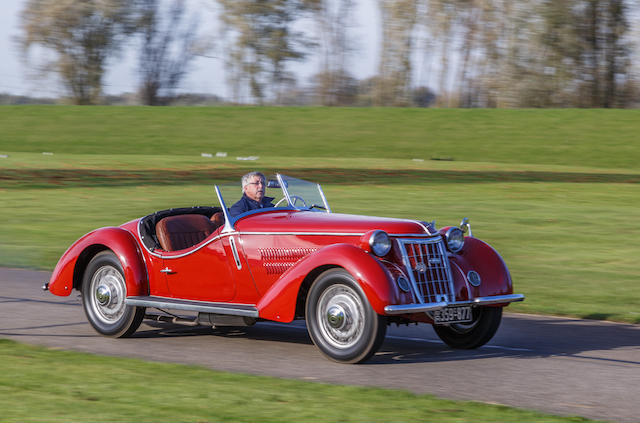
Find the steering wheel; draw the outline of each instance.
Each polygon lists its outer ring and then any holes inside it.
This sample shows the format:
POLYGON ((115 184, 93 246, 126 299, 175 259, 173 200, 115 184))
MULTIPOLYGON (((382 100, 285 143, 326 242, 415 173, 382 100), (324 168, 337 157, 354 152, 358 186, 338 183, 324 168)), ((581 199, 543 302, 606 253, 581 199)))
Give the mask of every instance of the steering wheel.
MULTIPOLYGON (((291 195, 290 197, 293 206, 296 206, 296 204, 298 200, 302 203, 302 207, 307 207, 307 205, 305 201, 302 197, 295 195, 291 195)), ((275 207, 277 207, 284 201, 286 201, 286 197, 282 197, 275 205, 275 207)))

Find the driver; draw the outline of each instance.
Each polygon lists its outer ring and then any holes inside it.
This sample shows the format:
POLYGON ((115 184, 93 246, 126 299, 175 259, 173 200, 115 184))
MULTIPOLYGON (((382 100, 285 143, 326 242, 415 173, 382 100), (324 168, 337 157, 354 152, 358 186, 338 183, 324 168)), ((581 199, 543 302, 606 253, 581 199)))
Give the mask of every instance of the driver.
POLYGON ((271 207, 275 207, 272 203, 273 197, 265 197, 266 179, 264 175, 260 172, 255 171, 246 174, 241 178, 243 195, 241 199, 232 206, 229 210, 230 215, 234 217, 242 213, 259 208, 271 207))

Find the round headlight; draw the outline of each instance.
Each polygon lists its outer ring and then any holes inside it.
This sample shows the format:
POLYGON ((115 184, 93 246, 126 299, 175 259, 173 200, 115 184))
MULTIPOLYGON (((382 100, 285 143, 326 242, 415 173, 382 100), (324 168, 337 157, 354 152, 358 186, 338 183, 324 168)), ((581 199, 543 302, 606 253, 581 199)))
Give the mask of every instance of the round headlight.
POLYGON ((451 227, 453 228, 448 229, 445 235, 447 246, 449 250, 455 253, 459 252, 463 248, 464 244, 464 234, 461 229, 455 227, 451 227))
POLYGON ((391 240, 388 234, 381 230, 375 230, 371 235, 369 239, 369 245, 373 253, 378 257, 382 257, 388 254, 391 249, 392 245, 391 240))

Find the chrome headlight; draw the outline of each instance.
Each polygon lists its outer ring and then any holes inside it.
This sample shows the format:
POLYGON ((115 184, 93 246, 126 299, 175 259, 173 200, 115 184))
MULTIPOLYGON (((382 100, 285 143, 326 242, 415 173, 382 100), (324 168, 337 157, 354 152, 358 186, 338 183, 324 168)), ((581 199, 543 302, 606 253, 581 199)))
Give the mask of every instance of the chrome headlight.
POLYGON ((455 227, 451 227, 453 228, 448 229, 445 235, 447 246, 449 250, 455 253, 459 252, 464 246, 464 234, 461 229, 455 227))
POLYGON ((392 245, 391 239, 387 233, 381 230, 375 230, 371 235, 369 239, 369 245, 373 253, 378 257, 382 257, 388 254, 391 249, 392 245))

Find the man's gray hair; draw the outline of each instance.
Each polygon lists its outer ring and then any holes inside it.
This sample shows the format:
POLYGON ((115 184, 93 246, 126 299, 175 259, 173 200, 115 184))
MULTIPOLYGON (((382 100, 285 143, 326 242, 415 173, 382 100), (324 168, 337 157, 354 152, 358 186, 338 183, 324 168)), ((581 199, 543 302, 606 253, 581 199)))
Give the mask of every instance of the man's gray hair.
POLYGON ((254 171, 246 174, 241 178, 242 186, 242 190, 244 191, 245 186, 256 176, 260 177, 264 184, 265 182, 266 184, 266 178, 264 174, 260 172, 256 171, 254 171))

